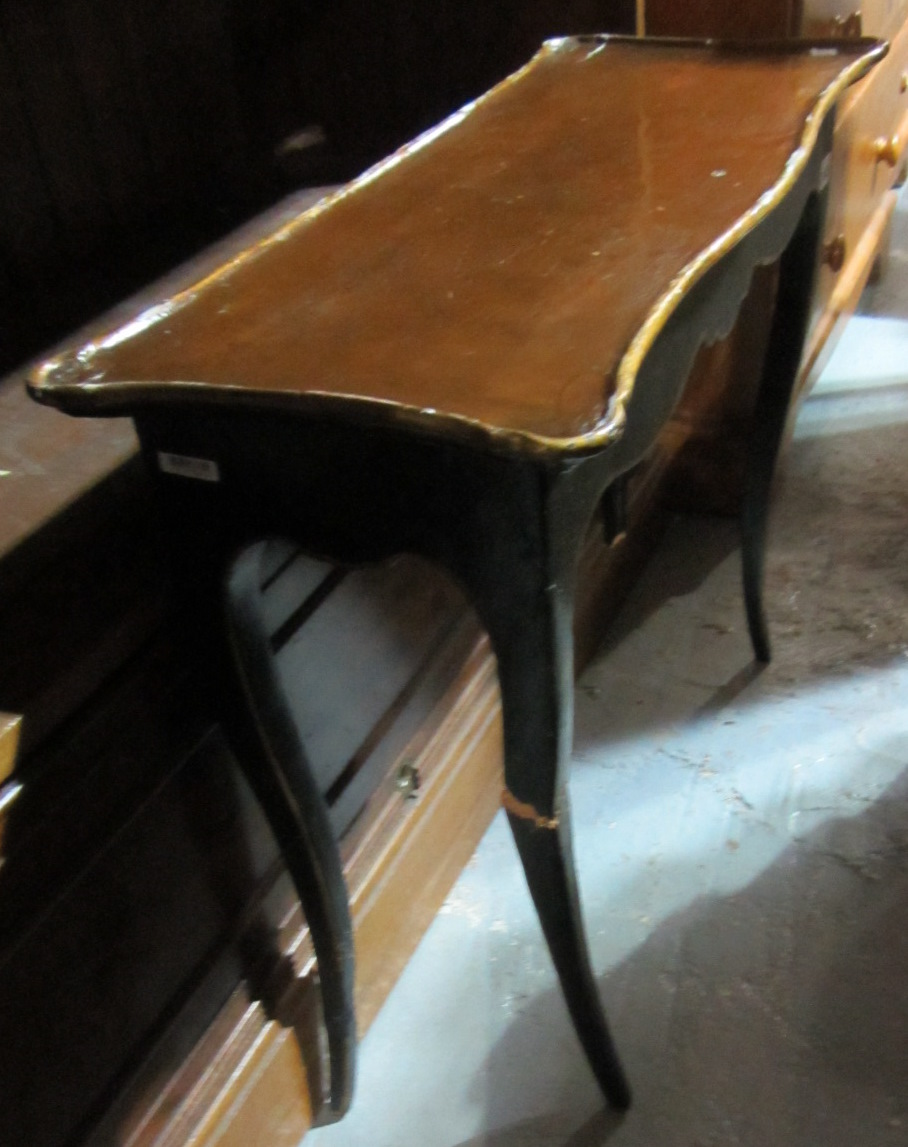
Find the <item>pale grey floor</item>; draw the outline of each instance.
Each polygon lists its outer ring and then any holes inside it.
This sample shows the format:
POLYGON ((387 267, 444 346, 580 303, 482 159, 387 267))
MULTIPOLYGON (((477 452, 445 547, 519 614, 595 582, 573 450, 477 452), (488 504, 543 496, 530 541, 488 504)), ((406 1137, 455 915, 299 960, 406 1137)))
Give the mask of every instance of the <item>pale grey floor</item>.
POLYGON ((886 282, 866 296, 872 314, 853 321, 820 386, 806 401, 784 467, 774 514, 767 594, 776 657, 762 673, 752 663, 741 608, 736 526, 722 521, 678 519, 576 695, 576 748, 571 780, 578 863, 595 969, 635 1090, 635 1106, 623 1122, 600 1113, 600 1100, 566 1017, 504 821, 497 818, 361 1047, 359 1087, 353 1111, 342 1124, 311 1134, 312 1147, 706 1147, 710 1145, 849 1147, 908 1144, 908 476, 908 208, 904 204, 886 282))

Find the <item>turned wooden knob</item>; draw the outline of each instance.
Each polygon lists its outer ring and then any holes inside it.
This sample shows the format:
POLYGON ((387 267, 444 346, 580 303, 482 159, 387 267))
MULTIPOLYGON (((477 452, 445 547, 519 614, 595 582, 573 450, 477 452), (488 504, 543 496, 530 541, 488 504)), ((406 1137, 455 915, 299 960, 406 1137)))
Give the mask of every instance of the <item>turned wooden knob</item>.
POLYGON ((896 134, 891 137, 880 137, 874 141, 874 153, 877 162, 883 162, 892 169, 898 164, 900 156, 900 140, 896 134))
POLYGON ((844 234, 839 234, 823 245, 822 258, 823 264, 830 268, 834 273, 838 273, 843 267, 846 256, 846 242, 844 234))

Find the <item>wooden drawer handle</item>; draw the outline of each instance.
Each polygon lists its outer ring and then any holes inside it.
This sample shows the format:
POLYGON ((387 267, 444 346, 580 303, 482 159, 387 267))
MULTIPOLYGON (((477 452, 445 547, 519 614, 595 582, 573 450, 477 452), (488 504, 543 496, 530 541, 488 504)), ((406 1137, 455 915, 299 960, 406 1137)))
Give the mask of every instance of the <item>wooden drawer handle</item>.
POLYGON ((891 137, 880 137, 875 140, 873 146, 876 162, 882 162, 891 168, 895 168, 900 160, 901 142, 898 134, 891 137))
POLYGON ((831 269, 834 273, 838 273, 843 267, 847 253, 846 240, 844 234, 839 234, 824 244, 822 252, 822 263, 831 269))

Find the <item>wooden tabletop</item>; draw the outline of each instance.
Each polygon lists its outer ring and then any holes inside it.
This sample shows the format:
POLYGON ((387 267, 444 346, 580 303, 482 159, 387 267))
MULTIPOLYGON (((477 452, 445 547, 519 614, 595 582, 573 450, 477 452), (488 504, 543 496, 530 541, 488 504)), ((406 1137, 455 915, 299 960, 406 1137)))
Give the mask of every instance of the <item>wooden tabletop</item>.
POLYGON ((886 47, 869 41, 763 47, 602 38, 551 41, 524 69, 350 185, 193 286, 147 310, 113 333, 100 334, 80 351, 45 364, 30 380, 35 398, 77 413, 133 413, 147 403, 210 402, 337 409, 423 424, 446 432, 494 435, 518 447, 581 451, 603 444, 620 428, 616 388, 624 395, 646 346, 692 283, 781 199, 807 160, 821 120, 846 86, 867 72, 886 47))

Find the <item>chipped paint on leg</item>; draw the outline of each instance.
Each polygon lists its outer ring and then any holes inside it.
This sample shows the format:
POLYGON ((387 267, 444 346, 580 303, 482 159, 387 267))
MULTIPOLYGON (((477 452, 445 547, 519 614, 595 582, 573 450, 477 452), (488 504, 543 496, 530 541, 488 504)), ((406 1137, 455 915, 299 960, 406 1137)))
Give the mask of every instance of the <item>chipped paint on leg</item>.
POLYGON ((555 817, 549 817, 541 816, 531 804, 520 801, 506 787, 502 793, 502 804, 506 812, 520 819, 528 820, 534 823, 536 827, 552 830, 557 829, 559 825, 559 819, 555 817))

